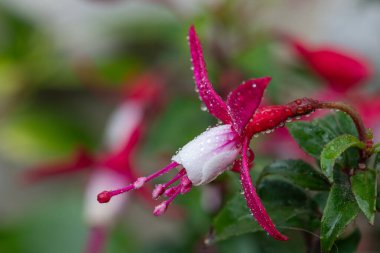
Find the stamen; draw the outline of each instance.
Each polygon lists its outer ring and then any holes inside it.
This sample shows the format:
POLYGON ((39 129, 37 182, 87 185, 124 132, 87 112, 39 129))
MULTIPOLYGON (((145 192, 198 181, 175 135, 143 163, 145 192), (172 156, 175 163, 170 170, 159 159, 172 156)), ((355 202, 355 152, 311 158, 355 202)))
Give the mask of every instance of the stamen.
POLYGON ((153 213, 155 216, 159 216, 163 214, 167 209, 170 204, 175 198, 177 196, 181 193, 182 185, 183 184, 180 184, 176 186, 169 189, 175 189, 174 193, 170 196, 171 197, 157 206, 155 208, 153 212, 153 213))
POLYGON ((165 190, 164 185, 160 184, 158 185, 156 185, 156 186, 152 192, 152 197, 153 199, 157 199, 163 194, 165 190))
POLYGON ((175 194, 178 187, 180 187, 181 191, 180 192, 182 195, 187 193, 187 192, 191 190, 192 186, 192 182, 190 180, 187 176, 183 176, 181 179, 181 183, 178 185, 170 188, 166 190, 164 194, 165 194, 166 197, 172 197, 174 193, 175 194))
POLYGON ((156 186, 152 193, 153 200, 158 198, 164 193, 167 188, 175 182, 179 180, 181 178, 186 174, 186 170, 184 169, 181 170, 181 171, 176 174, 173 178, 166 183, 164 184, 160 184, 156 186))
POLYGON ((167 173, 171 170, 178 166, 179 164, 175 162, 172 162, 172 163, 152 174, 147 177, 142 177, 138 178, 135 182, 123 188, 118 189, 116 190, 108 191, 104 191, 99 194, 98 193, 97 199, 99 203, 105 203, 109 202, 112 197, 129 191, 141 188, 144 184, 162 175, 167 173))
POLYGON ((168 206, 165 200, 164 202, 163 202, 155 207, 154 212, 153 210, 153 214, 156 216, 159 216, 163 214, 166 210, 168 206))
POLYGON ((185 194, 190 191, 192 187, 192 183, 188 177, 186 176, 185 176, 181 178, 181 183, 182 187, 181 190, 181 194, 185 194))
POLYGON ((177 188, 181 186, 182 185, 178 185, 173 187, 172 187, 166 190, 165 190, 164 194, 166 197, 170 197, 176 192, 177 188))
POLYGON ((146 182, 148 182, 153 179, 167 173, 171 170, 178 166, 179 164, 177 162, 173 162, 171 163, 162 169, 154 173, 147 177, 146 178, 146 182))

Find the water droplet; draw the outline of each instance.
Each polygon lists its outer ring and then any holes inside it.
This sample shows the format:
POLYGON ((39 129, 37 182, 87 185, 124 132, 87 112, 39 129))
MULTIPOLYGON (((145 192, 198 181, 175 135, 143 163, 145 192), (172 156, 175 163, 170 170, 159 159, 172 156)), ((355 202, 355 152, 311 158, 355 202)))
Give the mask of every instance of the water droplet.
POLYGON ((203 111, 207 111, 207 109, 206 105, 202 103, 200 108, 202 112, 203 111))
POLYGON ((256 84, 252 84, 252 87, 255 88, 258 86, 256 84))
POLYGON ((301 116, 296 116, 295 119, 297 120, 301 119, 301 116))
POLYGON ((288 123, 292 122, 292 120, 293 119, 289 118, 285 121, 288 123))

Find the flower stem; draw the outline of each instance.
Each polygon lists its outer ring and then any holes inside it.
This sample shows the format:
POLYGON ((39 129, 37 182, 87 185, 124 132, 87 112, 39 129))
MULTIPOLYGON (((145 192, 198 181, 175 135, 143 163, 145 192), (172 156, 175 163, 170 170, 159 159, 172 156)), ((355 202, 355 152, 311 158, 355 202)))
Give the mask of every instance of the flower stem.
POLYGON ((364 144, 367 139, 366 136, 367 131, 361 118, 359 114, 354 108, 347 104, 340 102, 319 102, 319 108, 324 109, 337 109, 346 113, 351 117, 355 125, 359 135, 359 138, 364 144))

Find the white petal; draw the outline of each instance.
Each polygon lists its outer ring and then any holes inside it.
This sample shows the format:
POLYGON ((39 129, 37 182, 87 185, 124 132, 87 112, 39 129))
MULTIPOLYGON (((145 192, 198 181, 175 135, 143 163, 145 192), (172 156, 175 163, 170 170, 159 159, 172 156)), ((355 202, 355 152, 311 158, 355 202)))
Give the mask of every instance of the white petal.
POLYGON ((172 160, 182 165, 186 169, 187 175, 194 185, 199 185, 207 183, 213 180, 221 173, 226 170, 228 165, 235 159, 238 154, 240 149, 237 144, 233 139, 236 137, 236 133, 231 129, 231 125, 223 125, 214 127, 207 130, 180 149, 176 155, 172 157, 172 160))
POLYGON ((143 115, 142 107, 140 103, 136 102, 129 101, 122 104, 112 115, 106 128, 105 135, 105 142, 108 150, 112 151, 117 149, 123 146, 129 139, 132 133, 138 126, 142 119, 143 115))
POLYGON ((91 176, 86 192, 85 197, 84 215, 87 222, 90 226, 98 226, 105 227, 112 224, 118 214, 123 208, 127 201, 128 197, 127 195, 114 197, 109 203, 102 204, 98 203, 97 199, 97 195, 101 192, 105 190, 110 190, 123 187, 128 183, 124 176, 119 173, 110 170, 104 169, 97 169, 91 176))
POLYGON ((228 165, 230 165, 236 158, 239 153, 240 150, 235 148, 236 149, 229 150, 210 157, 210 158, 204 165, 203 170, 202 181, 198 184, 206 184, 212 181, 218 176, 226 170, 228 165))

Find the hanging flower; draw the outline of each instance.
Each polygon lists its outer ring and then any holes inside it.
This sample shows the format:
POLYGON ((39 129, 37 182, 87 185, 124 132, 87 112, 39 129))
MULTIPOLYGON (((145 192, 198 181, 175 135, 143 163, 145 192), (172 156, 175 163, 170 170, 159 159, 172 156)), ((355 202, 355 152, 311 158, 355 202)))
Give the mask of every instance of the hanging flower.
MULTIPOLYGON (((132 88, 127 90, 126 96, 121 104, 112 115, 106 128, 104 141, 108 153, 97 155, 93 155, 81 148, 77 153, 70 161, 57 163, 39 167, 29 171, 26 174, 26 179, 32 182, 48 178, 54 175, 58 175, 90 169, 91 171, 86 189, 84 204, 84 218, 91 229, 89 238, 87 251, 93 253, 100 252, 105 240, 107 230, 115 221, 119 213, 123 208, 127 202, 127 198, 120 198, 115 200, 108 206, 101 205, 97 202, 95 197, 99 191, 105 188, 114 187, 121 187, 126 184, 134 181, 138 179, 133 163, 133 158, 134 152, 142 136, 147 117, 146 116, 147 110, 157 105, 158 99, 160 93, 160 80, 155 73, 150 73, 140 76, 132 82, 132 88)), ((144 189, 138 192, 144 199, 151 204, 152 200, 148 191, 144 189)))
POLYGON ((270 81, 269 77, 253 79, 244 82, 229 94, 226 102, 216 93, 209 80, 200 42, 192 25, 189 32, 189 40, 191 57, 196 85, 200 98, 209 112, 223 123, 208 129, 178 151, 172 158, 172 162, 162 169, 146 177, 142 177, 126 187, 115 190, 101 192, 98 196, 98 201, 102 203, 109 202, 113 196, 139 188, 146 183, 178 167, 182 167, 176 175, 166 183, 157 185, 152 194, 153 198, 158 199, 162 194, 169 198, 156 206, 153 213, 157 216, 163 214, 177 195, 187 193, 192 187, 206 184, 213 180, 219 175, 230 168, 231 163, 234 171, 239 171, 243 189, 247 204, 256 220, 270 235, 279 240, 287 240, 286 236, 282 235, 276 228, 268 215, 253 186, 249 172, 250 163, 253 159, 253 152, 248 148, 253 135, 263 132, 271 132, 277 127, 281 127, 288 119, 313 112, 317 102, 306 98, 297 100, 282 106, 265 106, 258 108, 263 96, 266 87, 270 81), (179 182, 176 186, 172 186, 175 182, 179 182))

